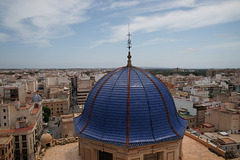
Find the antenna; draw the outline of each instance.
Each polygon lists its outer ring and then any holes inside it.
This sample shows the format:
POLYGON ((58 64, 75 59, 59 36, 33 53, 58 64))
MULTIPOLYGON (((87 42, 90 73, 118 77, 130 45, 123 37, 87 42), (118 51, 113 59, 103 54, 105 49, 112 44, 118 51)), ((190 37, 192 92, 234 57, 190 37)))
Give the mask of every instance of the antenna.
POLYGON ((130 30, 130 26, 128 23, 128 32, 127 37, 128 35, 128 41, 127 45, 129 45, 127 47, 129 50, 127 58, 128 58, 128 62, 127 67, 132 67, 131 61, 131 57, 132 57, 130 52, 131 46, 131 41, 130 36, 131 38, 130 30))
POLYGON ((130 37, 132 36, 130 33, 130 25, 128 23, 128 35, 127 33, 128 39, 128 45, 127 43, 128 47, 128 48, 130 52, 131 45, 131 41, 130 37))

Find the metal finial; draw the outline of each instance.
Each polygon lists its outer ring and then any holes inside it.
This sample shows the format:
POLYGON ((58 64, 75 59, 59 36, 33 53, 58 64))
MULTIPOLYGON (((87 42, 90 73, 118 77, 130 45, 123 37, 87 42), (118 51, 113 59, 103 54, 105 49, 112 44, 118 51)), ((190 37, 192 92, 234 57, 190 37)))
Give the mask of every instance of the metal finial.
POLYGON ((130 37, 131 37, 130 31, 130 27, 128 23, 128 35, 127 33, 128 39, 128 45, 127 43, 128 46, 127 47, 129 50, 127 58, 128 58, 128 62, 127 66, 130 67, 132 67, 131 61, 131 57, 132 57, 130 52, 131 46, 131 41, 130 37))

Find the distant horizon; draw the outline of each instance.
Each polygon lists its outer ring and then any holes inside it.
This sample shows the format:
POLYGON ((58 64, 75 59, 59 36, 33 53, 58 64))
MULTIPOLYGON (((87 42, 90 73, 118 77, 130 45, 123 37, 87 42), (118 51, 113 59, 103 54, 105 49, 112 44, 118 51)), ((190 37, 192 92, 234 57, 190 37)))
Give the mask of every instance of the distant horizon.
MULTIPOLYGON (((122 67, 122 66, 118 67, 92 67, 94 68, 89 67, 89 68, 82 67, 70 68, 72 67, 66 68, 61 68, 53 67, 51 68, 52 67, 48 68, 0 68, 0 70, 19 70, 28 69, 26 70, 35 69, 58 69, 62 70, 75 69, 114 69, 122 67)), ((240 68, 189 68, 173 67, 174 68, 166 67, 148 67, 140 66, 141 67, 139 68, 150 69, 174 69, 178 68, 181 69, 185 69, 192 70, 190 69, 201 70, 205 70, 214 69, 218 70, 225 69, 240 69, 240 68)), ((136 67, 140 67, 138 66, 136 66, 136 67)))

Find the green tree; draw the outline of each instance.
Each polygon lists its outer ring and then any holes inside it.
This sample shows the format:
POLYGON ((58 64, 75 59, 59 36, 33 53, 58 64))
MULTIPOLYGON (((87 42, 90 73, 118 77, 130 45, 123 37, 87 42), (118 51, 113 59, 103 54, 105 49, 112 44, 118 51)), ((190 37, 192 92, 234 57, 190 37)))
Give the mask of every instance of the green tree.
POLYGON ((50 111, 51 113, 50 108, 43 106, 42 109, 44 113, 48 114, 49 118, 50 116, 50 111))
POLYGON ((43 113, 43 120, 45 123, 49 121, 50 113, 50 111, 51 113, 50 108, 44 106, 42 107, 43 113))
POLYGON ((47 113, 43 113, 43 118, 44 116, 43 120, 45 123, 49 122, 49 115, 47 113))

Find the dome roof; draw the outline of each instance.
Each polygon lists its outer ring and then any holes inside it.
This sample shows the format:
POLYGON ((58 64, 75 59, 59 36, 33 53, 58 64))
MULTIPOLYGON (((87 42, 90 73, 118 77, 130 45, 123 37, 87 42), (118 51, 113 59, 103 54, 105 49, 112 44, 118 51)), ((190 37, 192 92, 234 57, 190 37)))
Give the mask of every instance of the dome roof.
POLYGON ((42 97, 38 94, 37 94, 33 96, 32 101, 33 102, 38 102, 42 101, 42 97))
POLYGON ((187 125, 187 121, 181 118, 177 113, 173 99, 169 91, 161 81, 149 72, 136 67, 127 66, 115 70, 108 74, 98 81, 88 96, 83 113, 78 117, 74 118, 75 134, 78 136, 106 143, 128 148, 151 144, 182 139, 187 125))
POLYGON ((48 133, 44 133, 41 137, 41 142, 46 143, 48 143, 52 141, 52 136, 48 133))

